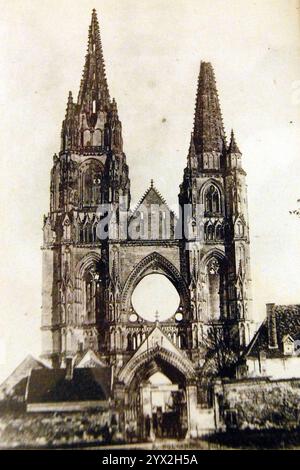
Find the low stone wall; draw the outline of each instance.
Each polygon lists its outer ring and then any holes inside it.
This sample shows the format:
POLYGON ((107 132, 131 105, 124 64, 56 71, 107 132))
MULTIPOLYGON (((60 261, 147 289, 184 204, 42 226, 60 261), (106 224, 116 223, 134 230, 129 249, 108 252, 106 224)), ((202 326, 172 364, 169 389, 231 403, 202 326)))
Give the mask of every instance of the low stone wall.
POLYGON ((112 411, 107 411, 97 412, 93 411, 85 412, 56 413, 4 413, 0 414, 0 448, 27 448, 52 447, 92 445, 99 445, 111 443, 119 439, 118 427, 114 424, 112 411))
POLYGON ((261 379, 253 379, 230 381, 216 384, 215 389, 215 407, 218 418, 217 427, 220 429, 224 428, 257 429, 280 428, 292 428, 298 426, 300 419, 300 379, 278 380, 271 380, 265 378, 261 379))

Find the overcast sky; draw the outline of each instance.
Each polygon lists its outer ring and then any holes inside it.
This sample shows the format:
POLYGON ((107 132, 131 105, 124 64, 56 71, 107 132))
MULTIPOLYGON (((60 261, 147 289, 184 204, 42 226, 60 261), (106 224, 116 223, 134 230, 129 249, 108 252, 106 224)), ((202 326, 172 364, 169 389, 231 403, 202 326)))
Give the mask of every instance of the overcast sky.
POLYGON ((95 7, 98 12, 110 91, 117 101, 123 126, 124 146, 129 164, 133 201, 138 200, 153 179, 157 187, 170 205, 176 204, 192 128, 197 78, 200 60, 211 61, 214 66, 227 136, 234 127, 247 174, 250 221, 252 268, 255 319, 264 318, 266 302, 287 303, 300 303, 300 220, 290 215, 289 210, 295 208, 300 197, 300 59, 299 0, 79 0, 1 0, 0 43, 1 170, 0 174, 1 220, 0 313, 0 381, 29 352, 38 355, 40 350, 41 263, 42 217, 49 207, 49 177, 53 154, 59 151, 60 132, 69 89, 77 96, 84 61, 91 10, 95 7))

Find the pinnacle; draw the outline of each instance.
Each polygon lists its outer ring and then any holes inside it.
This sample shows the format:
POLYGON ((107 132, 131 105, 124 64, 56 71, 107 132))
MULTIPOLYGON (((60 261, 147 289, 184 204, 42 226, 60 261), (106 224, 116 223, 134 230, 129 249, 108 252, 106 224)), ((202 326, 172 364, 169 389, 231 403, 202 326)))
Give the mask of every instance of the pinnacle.
POLYGON ((241 154, 241 153, 235 139, 234 131, 232 129, 231 132, 231 138, 229 148, 229 152, 232 153, 237 153, 241 154))
POLYGON ((73 110, 73 96, 71 91, 69 91, 67 103, 66 114, 66 118, 70 118, 73 110))
POLYGON ((192 131, 191 136, 189 151, 190 156, 192 156, 196 155, 196 153, 194 141, 194 135, 192 131))
POLYGON ((191 137, 189 149, 188 156, 188 164, 190 168, 194 167, 195 164, 196 152, 194 140, 194 136, 192 132, 191 134, 191 137))

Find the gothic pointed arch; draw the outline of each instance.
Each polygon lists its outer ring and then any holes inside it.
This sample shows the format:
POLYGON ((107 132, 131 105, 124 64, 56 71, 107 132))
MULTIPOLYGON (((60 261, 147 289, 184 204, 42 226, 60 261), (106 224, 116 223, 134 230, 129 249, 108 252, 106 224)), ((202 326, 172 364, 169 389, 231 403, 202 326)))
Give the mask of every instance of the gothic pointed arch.
POLYGON ((131 299, 131 295, 134 289, 144 276, 155 273, 164 275, 167 277, 177 290, 179 294, 181 303, 187 308, 189 304, 189 293, 188 288, 183 278, 175 266, 163 256, 157 252, 153 252, 141 260, 135 267, 125 282, 122 292, 122 303, 125 308, 129 307, 131 299))
POLYGON ((205 240, 208 241, 213 241, 215 237, 215 231, 213 223, 209 220, 205 223, 204 228, 205 240))
POLYGON ((150 377, 153 373, 151 365, 156 364, 164 374, 172 380, 188 381, 195 379, 195 370, 190 360, 181 354, 177 354, 158 345, 140 354, 133 356, 125 365, 121 370, 119 376, 119 380, 125 384, 125 386, 130 386, 134 382, 138 383, 150 377))
POLYGON ((210 214, 220 214, 222 211, 221 195, 219 190, 217 186, 213 184, 210 184, 206 189, 204 194, 205 212, 205 213, 210 214))
POLYGON ((104 315, 104 300, 105 284, 104 269, 105 267, 101 255, 95 252, 91 252, 78 262, 75 269, 76 277, 76 282, 77 302, 76 306, 77 310, 77 317, 80 323, 84 323, 91 324, 98 323, 104 315))
POLYGON ((97 236, 97 228, 99 221, 96 216, 95 216, 91 223, 92 243, 97 243, 99 240, 97 236))
POLYGON ((91 243, 92 239, 92 234, 91 221, 89 215, 87 214, 84 220, 82 227, 83 242, 86 243, 91 243))
POLYGON ((80 173, 79 181, 80 185, 79 192, 81 195, 81 203, 83 207, 90 206, 95 206, 101 203, 101 193, 102 177, 104 169, 103 164, 99 161, 94 158, 86 160, 82 163, 79 169, 79 175, 80 173))
POLYGON ((82 276, 86 270, 90 267, 97 265, 99 263, 103 263, 103 260, 100 254, 96 252, 90 252, 80 260, 77 264, 75 268, 76 275, 78 276, 82 276))
POLYGON ((200 202, 204 205, 204 209, 205 213, 210 214, 216 214, 214 213, 220 214, 223 212, 224 202, 224 198, 223 189, 220 184, 217 180, 213 178, 209 178, 207 182, 202 186, 200 190, 199 197, 200 202))
POLYGON ((244 238, 244 237, 246 233, 246 227, 244 219, 242 216, 238 216, 234 224, 234 228, 235 236, 239 238, 244 238))
POLYGON ((226 311, 226 286, 227 264, 224 254, 221 250, 213 249, 202 259, 202 269, 204 276, 204 283, 206 318, 209 321, 218 321, 223 317, 226 311))
POLYGON ((216 241, 223 241, 224 239, 224 229, 223 224, 219 221, 217 221, 215 227, 215 237, 216 241))
POLYGON ((224 253, 225 252, 220 249, 215 247, 210 250, 203 256, 201 260, 202 266, 205 266, 210 259, 214 257, 216 258, 224 264, 226 265, 227 263, 227 259, 224 253))

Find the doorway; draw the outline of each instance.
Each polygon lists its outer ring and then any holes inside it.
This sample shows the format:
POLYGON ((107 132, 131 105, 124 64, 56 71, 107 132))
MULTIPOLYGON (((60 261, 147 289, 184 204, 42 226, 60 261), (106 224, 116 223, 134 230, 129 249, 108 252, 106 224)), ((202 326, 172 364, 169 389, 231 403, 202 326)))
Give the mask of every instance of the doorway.
POLYGON ((184 438, 187 430, 187 411, 185 390, 180 383, 173 382, 163 372, 157 371, 146 380, 140 384, 140 427, 143 438, 152 440, 156 439, 171 438, 184 438))

